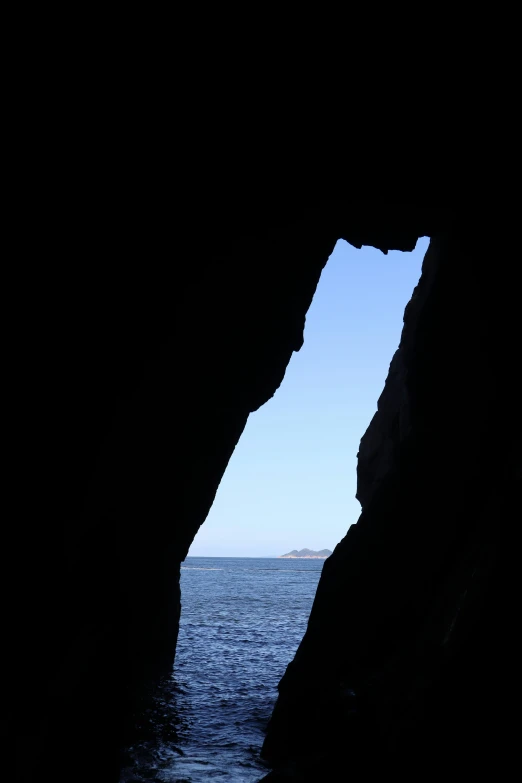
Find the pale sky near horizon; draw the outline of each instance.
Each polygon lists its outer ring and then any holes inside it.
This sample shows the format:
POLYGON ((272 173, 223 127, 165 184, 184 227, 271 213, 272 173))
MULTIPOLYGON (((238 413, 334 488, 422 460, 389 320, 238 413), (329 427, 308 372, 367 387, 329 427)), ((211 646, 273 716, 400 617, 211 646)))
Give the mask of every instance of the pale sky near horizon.
POLYGON ((421 238, 412 253, 392 251, 386 255, 372 248, 355 249, 343 240, 339 240, 324 269, 306 320, 303 348, 293 355, 282 384, 272 399, 249 417, 245 430, 231 458, 212 507, 191 546, 188 556, 275 557, 295 549, 333 549, 360 515, 360 505, 356 498, 356 456, 361 438, 375 412, 392 357, 399 343, 404 309, 419 278, 429 239, 421 238))

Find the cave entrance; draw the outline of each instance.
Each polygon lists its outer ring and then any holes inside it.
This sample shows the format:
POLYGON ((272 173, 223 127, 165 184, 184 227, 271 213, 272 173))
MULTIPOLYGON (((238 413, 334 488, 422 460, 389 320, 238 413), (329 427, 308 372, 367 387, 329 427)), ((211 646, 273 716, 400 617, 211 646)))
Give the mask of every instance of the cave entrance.
POLYGON ((324 560, 314 559, 277 559, 293 550, 332 550, 359 516, 360 507, 356 497, 356 462, 360 439, 371 421, 401 334, 404 309, 418 280, 429 239, 421 239, 412 253, 393 251, 386 255, 368 246, 358 250, 339 239, 324 269, 306 319, 303 348, 292 356, 283 383, 271 399, 250 417, 221 482, 209 516, 195 538, 181 571, 182 609, 174 678, 178 743, 181 755, 164 747, 163 769, 168 768, 168 752, 177 776, 197 783, 214 777, 229 781, 258 781, 264 771, 258 759, 264 731, 275 702, 277 684, 294 655, 305 630, 324 560))
POLYGON ((421 238, 413 252, 390 251, 387 255, 369 246, 358 249, 339 239, 323 271, 306 319, 303 348, 292 356, 280 389, 257 411, 251 414, 226 470, 211 509, 190 548, 189 557, 276 557, 296 549, 332 549, 359 515, 361 507, 356 499, 356 462, 360 439, 368 426, 385 383, 390 362, 400 340, 404 310, 419 279, 423 258, 430 240, 421 238))

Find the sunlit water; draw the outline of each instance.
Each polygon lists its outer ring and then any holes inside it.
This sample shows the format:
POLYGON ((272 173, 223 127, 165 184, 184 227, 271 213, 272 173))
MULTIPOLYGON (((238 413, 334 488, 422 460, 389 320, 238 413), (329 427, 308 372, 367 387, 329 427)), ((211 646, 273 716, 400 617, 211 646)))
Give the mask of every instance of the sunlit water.
POLYGON ((181 572, 182 612, 174 675, 161 685, 142 734, 127 751, 127 764, 120 783, 149 781, 202 783, 206 781, 233 783, 254 783, 268 772, 259 759, 265 729, 277 696, 277 685, 303 636, 324 561, 241 558, 193 558, 184 561, 181 572))

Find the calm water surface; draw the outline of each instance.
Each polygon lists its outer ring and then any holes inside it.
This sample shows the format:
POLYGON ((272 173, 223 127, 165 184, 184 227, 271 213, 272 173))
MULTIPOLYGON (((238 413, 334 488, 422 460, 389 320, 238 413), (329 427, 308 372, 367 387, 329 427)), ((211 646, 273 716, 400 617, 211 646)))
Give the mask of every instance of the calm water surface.
POLYGON ((258 759, 265 729, 277 695, 277 685, 304 634, 324 560, 284 560, 264 558, 189 558, 181 566, 182 609, 179 638, 174 673, 162 683, 142 733, 128 750, 126 765, 120 783, 149 781, 201 783, 207 781, 234 783, 255 783, 268 771, 258 759))

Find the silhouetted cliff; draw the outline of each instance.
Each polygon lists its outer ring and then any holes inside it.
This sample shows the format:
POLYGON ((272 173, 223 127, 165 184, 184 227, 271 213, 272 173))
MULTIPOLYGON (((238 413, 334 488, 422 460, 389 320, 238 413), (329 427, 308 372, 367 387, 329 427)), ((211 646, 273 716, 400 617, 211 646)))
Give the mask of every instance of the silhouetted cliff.
POLYGON ((141 695, 173 662, 179 618, 179 565, 207 514, 224 471, 249 415, 276 393, 291 355, 302 346, 304 321, 322 269, 338 238, 383 249, 412 250, 419 235, 432 237, 421 280, 406 311, 403 335, 375 416, 361 444, 358 471, 362 516, 325 562, 307 633, 282 682, 264 753, 278 769, 293 763, 294 777, 339 780, 382 762, 388 768, 449 769, 471 775, 513 759, 512 707, 517 695, 516 581, 514 536, 520 516, 520 298, 514 275, 516 241, 511 221, 496 221, 488 208, 457 213, 430 204, 428 195, 411 200, 280 200, 253 205, 247 199, 187 201, 171 211, 130 185, 126 200, 110 189, 57 205, 31 230, 41 254, 10 292, 15 300, 18 361, 15 371, 17 444, 12 463, 20 465, 14 547, 18 578, 15 637, 18 678, 14 721, 21 781, 39 781, 43 769, 55 781, 117 781, 118 745, 141 695))

